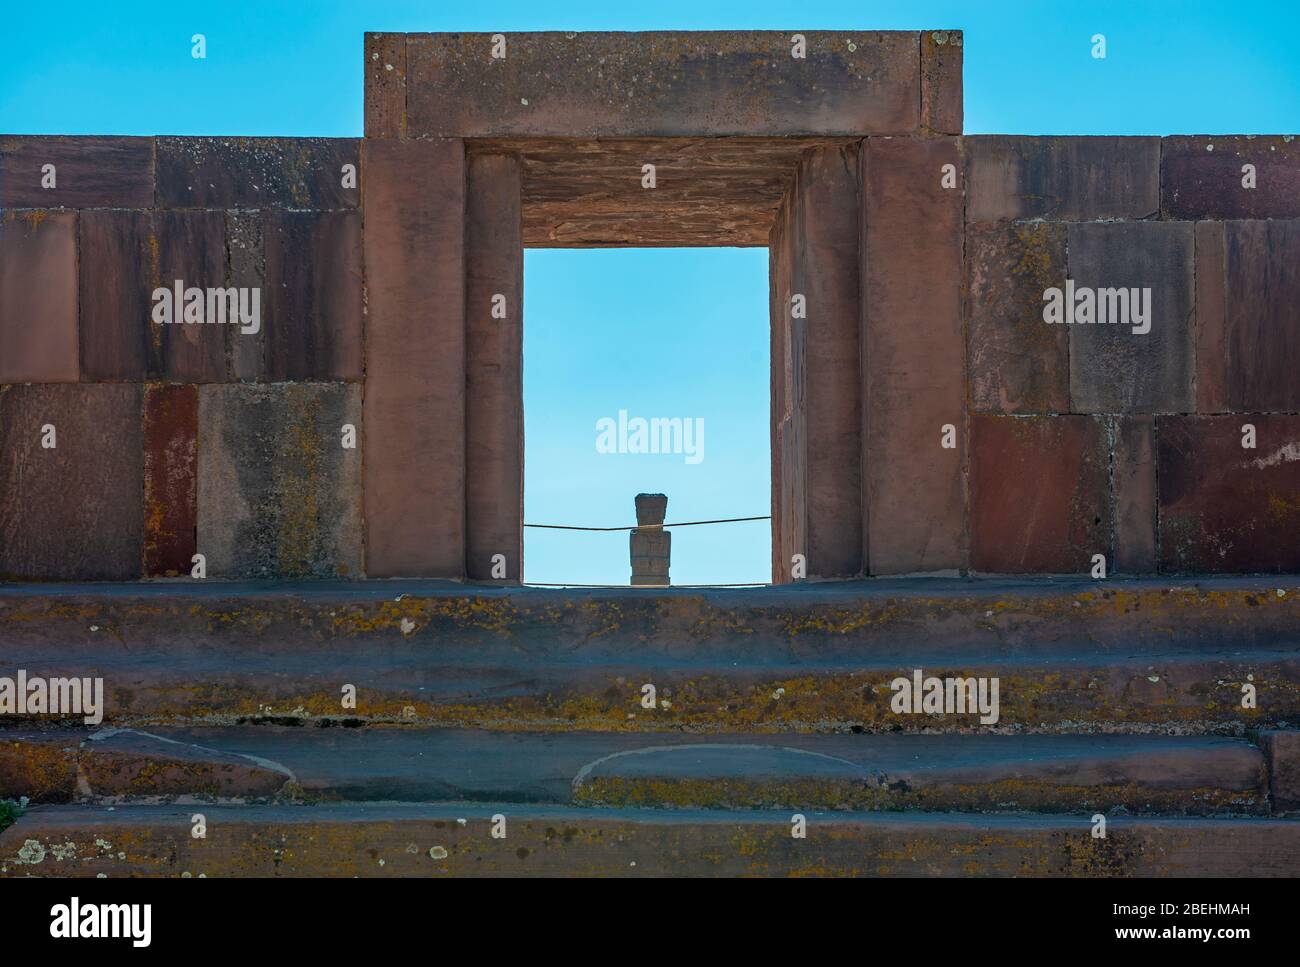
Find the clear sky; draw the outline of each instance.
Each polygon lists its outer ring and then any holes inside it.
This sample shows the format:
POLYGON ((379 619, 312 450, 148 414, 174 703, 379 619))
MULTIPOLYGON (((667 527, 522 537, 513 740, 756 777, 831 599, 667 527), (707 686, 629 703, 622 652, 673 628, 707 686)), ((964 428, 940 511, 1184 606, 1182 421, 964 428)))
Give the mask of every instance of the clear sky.
MULTIPOLYGON (((489 4, 331 0, 324 2, 66 2, 55 5, 10 1, 2 15, 4 56, 0 60, 0 133, 358 136, 362 133, 362 34, 366 31, 462 31, 701 29, 963 29, 965 36, 965 124, 967 133, 1055 134, 1300 133, 1300 2, 1090 2, 1086 0, 849 2, 553 2, 497 0, 489 4), (208 39, 204 61, 189 55, 194 32, 208 39), (1090 37, 1106 35, 1107 59, 1092 58, 1090 37)), ((668 492, 670 520, 765 514, 769 510, 767 261, 765 250, 627 250, 623 251, 529 251, 525 265, 526 518, 530 521, 612 526, 632 522, 632 497, 639 489, 668 492), (684 456, 597 453, 596 420, 630 415, 704 419, 704 460, 688 465, 684 456)), ((674 535, 674 582, 765 580, 769 574, 768 534, 764 523, 680 529, 674 535)), ((528 532, 525 577, 531 581, 627 582, 627 535, 528 532)))

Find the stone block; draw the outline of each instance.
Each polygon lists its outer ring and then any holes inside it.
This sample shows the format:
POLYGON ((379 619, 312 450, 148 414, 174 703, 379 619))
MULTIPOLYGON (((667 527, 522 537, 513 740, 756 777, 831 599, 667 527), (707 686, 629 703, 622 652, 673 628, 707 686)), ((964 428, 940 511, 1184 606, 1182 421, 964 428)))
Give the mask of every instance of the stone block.
MULTIPOLYGON (((1190 412, 1194 406, 1195 297, 1193 227, 1187 223, 1147 222, 1142 223, 1072 224, 1068 228, 1069 276, 1074 281, 1076 297, 1086 288, 1096 292, 1094 319, 1099 319, 1105 306, 1107 324, 1063 324, 1069 330, 1071 409, 1075 412, 1190 412), (1134 289, 1142 301, 1149 290, 1149 331, 1140 335, 1129 322, 1135 305, 1134 289), (1112 298, 1097 290, 1127 290, 1112 298), (1127 302, 1129 314, 1115 312, 1127 302), (1117 324, 1109 321, 1119 315, 1123 321, 1117 324)), ((1065 279, 1057 284, 1064 291, 1065 279)))
POLYGON ((77 215, 42 211, 0 212, 0 383, 77 381, 78 377, 77 296, 77 215))
POLYGON ((1173 572, 1200 572, 1290 573, 1300 571, 1300 415, 1161 416, 1157 424, 1161 570, 1173 572), (1243 448, 1244 425, 1255 427, 1255 448, 1243 448))
POLYGON ((971 565, 974 570, 990 573, 1089 573, 1095 553, 1110 556, 1111 517, 1109 487, 1109 456, 1105 423, 1099 418, 1067 415, 1020 417, 975 414, 971 419, 971 565))
POLYGON ((198 392, 196 386, 151 384, 145 388, 143 402, 144 577, 171 577, 191 574, 192 556, 196 553, 197 499, 196 470, 197 454, 198 392))
POLYGON ((629 534, 629 540, 631 563, 631 585, 636 586, 669 586, 670 577, 671 533, 657 528, 648 530, 635 529, 629 534))
POLYGON ((1300 731, 1282 730, 1266 730, 1261 733, 1261 742, 1268 764, 1270 799, 1274 814, 1293 812, 1300 810, 1300 731))
POLYGON ((1292 136, 1240 136, 1175 136, 1162 139, 1162 214, 1166 219, 1203 219, 1300 218, 1300 141, 1292 136), (1246 165, 1254 166, 1253 174, 1244 169, 1246 165), (1251 176, 1255 187, 1246 187, 1251 176))
POLYGON ((141 577, 142 525, 142 471, 141 388, 133 385, 48 384, 0 386, 0 580, 133 580, 141 577))
POLYGON ((1065 327, 1047 325, 1043 319, 1043 292, 1066 277, 1066 226, 1048 223, 977 223, 966 226, 966 302, 972 406, 978 411, 1018 413, 1066 412, 1069 408, 1069 337, 1065 327))
POLYGON ((386 139, 404 138, 406 134, 407 61, 406 57, 407 35, 400 33, 366 33, 364 47, 365 102, 364 107, 365 134, 367 138, 386 139))
POLYGON ((147 137, 33 136, 9 136, 0 138, 0 208, 151 208, 154 204, 154 139, 147 137), (54 187, 42 187, 50 174, 54 187), (53 171, 46 170, 45 165, 53 165, 53 171))
POLYGON ((1150 416, 1121 416, 1115 419, 1113 462, 1112 470, 1115 494, 1115 554, 1113 570, 1120 573, 1154 573, 1157 568, 1156 536, 1157 492, 1154 418, 1150 416))
POLYGON ((967 219, 974 222, 1007 219, 1041 219, 1064 221, 1103 219, 1139 219, 1155 215, 1160 209, 1160 138, 1151 137, 1048 137, 986 135, 963 138, 967 170, 967 219))
POLYGON ((945 30, 941 31, 922 31, 920 35, 921 51, 921 87, 922 93, 921 126, 924 131, 935 134, 961 135, 963 130, 963 35, 961 31, 945 30))
POLYGON ((325 210, 358 208, 360 198, 359 139, 329 138, 159 137, 157 141, 158 208, 174 209, 254 209, 325 210), (352 165, 351 187, 344 187, 344 165, 352 165))
POLYGON ((205 385, 199 389, 197 551, 205 556, 209 577, 266 578, 357 578, 362 573, 360 386, 335 383, 205 385), (356 448, 343 447, 345 425, 356 427, 356 448))
POLYGON ((638 526, 657 525, 663 525, 665 521, 668 499, 666 494, 654 494, 642 493, 635 496, 636 517, 638 526))

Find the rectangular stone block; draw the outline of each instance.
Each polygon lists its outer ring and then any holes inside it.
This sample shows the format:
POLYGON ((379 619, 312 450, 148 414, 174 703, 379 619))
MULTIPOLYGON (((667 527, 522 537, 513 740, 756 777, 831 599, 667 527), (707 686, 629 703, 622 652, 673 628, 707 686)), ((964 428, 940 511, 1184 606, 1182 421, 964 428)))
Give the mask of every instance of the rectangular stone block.
POLYGON ((936 134, 961 135, 963 130, 963 35, 961 31, 945 30, 941 31, 922 31, 920 35, 921 49, 921 87, 922 91, 921 126, 924 131, 936 134))
POLYGON ((372 577, 462 577, 465 572, 465 257, 465 151, 461 141, 367 141, 364 172, 366 196, 364 251, 367 307, 365 405, 365 503, 367 574, 372 577))
POLYGON ((355 209, 360 200, 360 140, 335 138, 158 137, 157 142, 158 208, 318 210, 355 209), (344 165, 351 165, 350 187, 344 187, 344 165))
POLYGON ((517 157, 484 153, 468 158, 466 208, 466 482, 466 571, 471 580, 492 580, 493 558, 501 554, 505 560, 505 578, 516 582, 522 579, 523 469, 522 332, 523 250, 521 236, 521 166, 517 157))
POLYGON ((990 573, 1085 573, 1091 570, 1093 554, 1104 554, 1110 560, 1111 511, 1109 489, 1109 457, 1105 424, 1100 418, 1068 415, 1022 417, 975 414, 971 418, 971 565, 974 570, 990 573))
MULTIPOLYGON (((224 215, 219 212, 141 212, 105 211, 82 213, 79 285, 81 311, 80 344, 83 377, 92 380, 126 380, 161 379, 188 382, 211 382, 225 379, 225 349, 229 324, 154 323, 152 293, 158 288, 174 289, 177 279, 187 288, 224 287, 226 279, 226 244, 224 215)), ((183 303, 175 312, 182 319, 183 303)))
POLYGON ((771 432, 770 436, 771 486, 772 582, 787 583, 793 579, 792 562, 794 554, 806 555, 806 408, 800 394, 803 377, 802 357, 806 317, 794 318, 793 310, 795 247, 794 190, 788 191, 779 210, 769 238, 769 278, 771 432))
MULTIPOLYGON (((267 286, 265 231, 266 214, 262 212, 226 212, 226 229, 228 256, 228 285, 240 288, 258 288, 263 294, 263 300, 269 298, 270 292, 267 286)), ((264 380, 267 372, 267 335, 268 325, 267 302, 263 301, 263 323, 256 333, 246 333, 236 326, 228 326, 226 334, 226 362, 228 378, 238 381, 264 380)))
POLYGON ((1196 411, 1202 413, 1213 413, 1228 410, 1227 369, 1228 350, 1224 224, 1220 222, 1198 222, 1195 227, 1196 342, 1196 411))
POLYGON ((1286 730, 1264 730, 1259 737, 1268 762, 1270 802, 1274 815, 1300 810, 1300 731, 1286 730))
MULTIPOLYGON (((1081 223, 1068 226, 1069 276, 1074 282, 1076 298, 1087 288, 1096 292, 1093 319, 1099 319, 1105 306, 1107 324, 1063 323, 1069 332, 1071 409, 1075 412, 1187 412, 1193 410, 1195 398, 1193 386, 1195 327, 1193 226, 1186 223, 1146 222, 1142 223, 1081 223), (1133 290, 1150 290, 1148 332, 1139 335, 1128 321, 1135 306, 1133 290), (1128 315, 1123 314, 1122 291, 1113 298, 1100 290, 1127 290, 1128 315), (1118 315, 1124 320, 1117 324, 1108 321, 1118 315)), ((1057 284, 1064 291, 1065 279, 1057 284)))
POLYGON ((1043 292, 1050 286, 1059 285, 1066 274, 1066 226, 1048 223, 972 223, 966 228, 966 305, 972 406, 979 411, 1033 413, 1069 411, 1069 338, 1066 328, 1043 322, 1043 292))
POLYGON ((945 570, 966 567, 965 506, 965 341, 962 322, 962 192, 943 188, 938 174, 944 164, 959 164, 956 140, 867 139, 863 148, 863 250, 862 254, 863 354, 864 498, 869 572, 879 574, 945 570), (943 447, 944 436, 951 436, 956 447, 943 447))
POLYGON ((144 577, 172 577, 190 574, 196 547, 197 508, 196 465, 197 453, 198 391, 196 386, 151 384, 145 387, 143 401, 144 577))
POLYGON ((360 214, 352 212, 279 212, 268 215, 264 223, 265 275, 264 321, 267 375, 272 382, 308 379, 354 380, 362 377, 362 325, 363 303, 361 269, 362 247, 360 214))
POLYGON ((1288 573, 1300 571, 1300 415, 1161 416, 1157 423, 1161 569, 1173 572, 1257 572, 1288 573), (1243 448, 1246 425, 1254 426, 1255 448, 1243 448))
POLYGON ((453 137, 534 136, 583 137, 913 134, 919 129, 921 96, 919 35, 914 32, 862 31, 804 31, 806 57, 796 57, 791 33, 783 31, 705 31, 701 32, 573 33, 546 32, 505 34, 504 58, 492 57, 494 42, 490 33, 408 34, 407 39, 407 120, 409 137, 453 137))
POLYGON ((44 211, 0 212, 0 383, 77 381, 78 375, 77 295, 77 217, 74 213, 52 213, 44 211))
POLYGON ((199 389, 197 552, 205 555, 209 577, 266 578, 356 578, 362 575, 361 477, 361 387, 335 383, 205 385, 199 389), (357 428, 355 448, 344 447, 346 426, 357 428))
POLYGON ((967 219, 973 221, 1038 218, 1063 221, 1106 219, 1139 219, 1155 215, 1160 209, 1160 139, 1155 137, 1043 137, 988 135, 963 138, 967 171, 967 219))
POLYGON ((364 61, 365 91, 364 114, 365 134, 367 138, 393 139, 406 137, 406 98, 407 84, 406 35, 401 33, 368 33, 364 41, 364 61))
POLYGON ((1114 422, 1113 478, 1115 497, 1115 555, 1111 569, 1120 573, 1154 573, 1157 569, 1156 532, 1157 493, 1154 416, 1120 416, 1114 422))
POLYGON ((631 585, 636 586, 669 586, 670 580, 671 532, 659 530, 643 530, 637 529, 630 532, 629 539, 631 566, 631 585))
POLYGON ((1162 215, 1172 219, 1225 219, 1300 218, 1300 141, 1292 136, 1175 136, 1162 139, 1162 215))
POLYGON ((142 526, 142 473, 141 388, 133 385, 0 385, 0 580, 135 580, 141 576, 142 526))
POLYGON ((31 136, 0 137, 0 208, 152 208, 154 203, 154 139, 147 137, 31 136))

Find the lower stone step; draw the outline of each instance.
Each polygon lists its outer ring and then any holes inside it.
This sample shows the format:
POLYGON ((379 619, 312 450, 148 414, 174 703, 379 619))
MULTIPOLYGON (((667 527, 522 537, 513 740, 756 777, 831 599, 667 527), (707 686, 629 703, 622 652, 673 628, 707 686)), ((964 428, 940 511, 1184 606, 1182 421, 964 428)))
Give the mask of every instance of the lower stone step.
POLYGON ((677 808, 831 810, 1084 811, 1175 815, 1262 814, 1270 810, 1268 761, 1259 748, 1244 739, 1204 736, 896 734, 892 735, 724 735, 596 733, 527 733, 394 727, 344 728, 248 726, 221 728, 102 729, 97 731, 0 731, 0 797, 28 797, 35 802, 124 801, 146 797, 222 800, 479 801, 677 808))
POLYGON ((100 876, 576 876, 1162 876, 1294 877, 1300 873, 1300 820, 1113 818, 1100 837, 1090 816, 980 816, 934 813, 805 813, 801 832, 798 818, 785 811, 653 810, 450 804, 341 804, 309 806, 126 806, 119 807, 35 806, 0 835, 0 876, 100 876))

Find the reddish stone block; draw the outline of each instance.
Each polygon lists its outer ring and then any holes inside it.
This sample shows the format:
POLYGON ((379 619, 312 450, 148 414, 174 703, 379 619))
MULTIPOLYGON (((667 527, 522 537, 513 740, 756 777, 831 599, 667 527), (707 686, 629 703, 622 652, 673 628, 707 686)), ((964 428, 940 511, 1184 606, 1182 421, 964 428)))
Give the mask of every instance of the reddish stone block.
POLYGON ((506 34, 506 58, 493 59, 491 33, 408 34, 407 39, 407 136, 414 137, 558 136, 581 137, 912 134, 918 130, 921 101, 919 35, 913 32, 804 31, 806 58, 792 57, 792 34, 782 31, 571 33, 546 32, 506 34))
POLYGON ((963 35, 961 31, 924 31, 920 33, 921 51, 921 88, 922 92, 921 125, 923 130, 937 134, 961 135, 963 130, 963 35))
POLYGON ((1111 523, 1109 488, 1109 458, 1104 421, 1098 418, 1066 415, 1029 417, 973 415, 971 419, 971 564, 975 570, 992 573, 1088 573, 1094 554, 1106 554, 1109 562, 1111 523))
POLYGON ((156 288, 173 288, 178 279, 187 287, 224 287, 226 276, 225 217, 219 212, 104 212, 82 213, 80 290, 82 374, 86 379, 163 379, 188 382, 221 381, 225 376, 225 345, 229 324, 154 323, 152 294, 156 288))
POLYGON ((1246 414, 1242 415, 1161 417, 1158 421, 1159 522, 1161 569, 1175 572, 1300 572, 1300 416, 1246 414), (1243 448, 1243 425, 1255 426, 1256 448, 1243 448))
POLYGON ((1293 411, 1300 409, 1300 220, 1235 221, 1224 224, 1225 295, 1227 324, 1226 351, 1221 358, 1224 365, 1228 406, 1234 410, 1293 411))
POLYGON ((967 169, 967 219, 973 221, 1040 218, 1063 221, 1103 219, 1141 219, 1158 213, 1160 205, 1160 138, 1149 137, 1039 137, 990 135, 963 138, 967 169))
POLYGON ((194 385, 150 385, 145 388, 143 402, 144 569, 144 577, 189 575, 196 548, 197 499, 196 494, 196 445, 198 414, 198 391, 194 385))
POLYGON ((44 384, 0 387, 0 580, 134 580, 141 576, 142 521, 141 387, 133 385, 44 384), (41 446, 49 438, 46 426, 53 427, 52 448, 41 446))
POLYGON ((1162 139, 1162 215, 1167 219, 1219 219, 1300 218, 1300 141, 1291 136, 1175 136, 1162 139), (1247 187, 1245 165, 1253 165, 1254 188, 1247 187))
POLYGON ((964 460, 965 446, 965 342, 962 323, 962 191, 940 187, 942 165, 960 163, 956 140, 868 139, 863 146, 862 274, 864 394, 862 416, 865 436, 864 493, 869 570, 873 575, 963 568, 966 564, 964 460), (940 446, 947 424, 955 428, 956 449, 940 446))
POLYGON ((362 375, 362 335, 361 222, 359 213, 331 212, 295 212, 268 214, 264 226, 265 261, 264 320, 267 377, 274 382, 309 379, 360 379, 362 375))
POLYGON ((1198 222, 1195 227, 1196 345, 1196 411, 1204 414, 1228 410, 1227 367, 1228 354, 1224 222, 1198 222))
POLYGON ((494 555, 504 555, 506 580, 522 580, 523 469, 522 338, 523 251, 521 237, 521 164, 516 157, 505 155, 474 155, 468 159, 466 209, 466 481, 466 572, 472 580, 491 580, 494 555))
POLYGON ((149 137, 118 137, 8 136, 0 139, 0 208, 152 208, 154 203, 154 142, 149 137), (54 165, 54 188, 42 187, 47 165, 54 165))
POLYGON ((366 198, 364 245, 367 311, 366 334, 365 429, 367 453, 364 470, 367 572, 371 577, 462 577, 465 569, 465 370, 464 147, 461 141, 367 141, 364 170, 366 198))
MULTIPOLYGON (((1150 331, 1139 335, 1132 324, 1065 324, 1070 340, 1070 383, 1071 409, 1076 412, 1187 412, 1193 409, 1195 397, 1193 387, 1195 328, 1193 226, 1187 223, 1077 223, 1068 227, 1069 269, 1076 289, 1150 289, 1150 331)), ((1108 315, 1121 304, 1106 298, 1108 315)), ((1098 315, 1103 300, 1098 293, 1098 315)), ((1132 308, 1132 291, 1126 297, 1132 308)), ((1064 290, 1064 278, 1056 284, 1064 290)))
POLYGON ((77 233, 75 213, 53 214, 43 211, 10 212, 0 217, 0 382, 39 382, 76 381, 78 377, 77 300, 77 233))
POLYGON ((1274 815, 1300 810, 1300 731, 1266 730, 1261 733, 1260 739, 1268 764, 1270 801, 1274 815))
POLYGON ((792 559, 795 554, 806 555, 807 540, 806 517, 806 406, 800 404, 794 377, 802 372, 803 339, 807 319, 793 318, 791 298, 796 291, 793 283, 796 239, 792 191, 786 197, 777 214, 769 240, 769 274, 771 437, 770 447, 771 477, 772 581, 785 584, 792 580, 792 559))
POLYGON ((354 139, 161 137, 157 139, 158 208, 319 210, 354 209, 360 204, 359 140, 354 139), (344 165, 352 165, 351 187, 344 187, 344 165))
POLYGON ((1000 412, 1061 412, 1069 410, 1068 330, 1043 322, 1043 292, 1066 277, 1066 226, 1047 223, 1017 224, 970 224, 966 231, 966 305, 972 406, 977 410, 1000 412))
POLYGON ((364 114, 365 134, 367 138, 393 139, 406 137, 406 112, 407 76, 406 35, 401 33, 366 33, 364 43, 364 59, 365 93, 364 114))
POLYGON ((1115 555, 1113 569, 1121 573, 1151 573, 1157 570, 1156 536, 1157 492, 1154 418, 1149 416, 1121 416, 1115 420, 1113 474, 1115 493, 1115 555))

